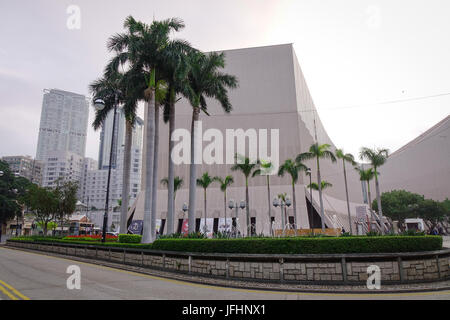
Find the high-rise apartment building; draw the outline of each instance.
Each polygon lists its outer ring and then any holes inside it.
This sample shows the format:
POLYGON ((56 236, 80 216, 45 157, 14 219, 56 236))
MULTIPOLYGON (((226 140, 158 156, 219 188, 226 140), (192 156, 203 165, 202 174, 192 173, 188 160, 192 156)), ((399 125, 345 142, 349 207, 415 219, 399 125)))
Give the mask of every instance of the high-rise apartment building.
MULTIPOLYGON (((72 152, 62 151, 53 151, 47 153, 47 157, 44 160, 46 164, 43 172, 43 176, 42 187, 57 187, 57 181, 73 181, 81 183, 83 175, 84 163, 84 158, 77 154, 72 152)), ((81 195, 81 187, 78 190, 78 199, 81 195)))
MULTIPOLYGON (((113 112, 109 112, 104 122, 100 135, 99 157, 98 162, 98 169, 108 169, 109 165, 111 148, 111 141, 113 134, 113 112)), ((125 116, 123 111, 119 110, 116 114, 115 136, 111 160, 112 168, 117 168, 118 161, 122 161, 118 158, 119 150, 125 145, 125 116)), ((136 118, 133 128, 132 139, 132 148, 142 148, 143 121, 141 118, 137 117, 136 118)))
POLYGON ((49 90, 45 89, 44 93, 39 131, 38 145, 37 148, 36 159, 45 162, 49 152, 69 152, 84 158, 85 154, 87 132, 89 109, 89 104, 85 96, 70 92, 54 89, 49 90))
POLYGON ((10 169, 13 173, 25 178, 29 180, 33 183, 40 185, 42 181, 43 162, 34 159, 30 156, 5 156, 1 159, 7 163, 8 163, 10 169))
MULTIPOLYGON (((86 170, 84 175, 81 192, 83 196, 79 199, 86 204, 89 204, 90 208, 94 207, 98 209, 105 208, 108 173, 108 170, 86 170)), ((122 199, 122 193, 123 153, 124 149, 122 146, 119 150, 118 157, 119 161, 116 168, 111 170, 111 175, 109 201, 109 206, 111 210, 118 205, 118 200, 122 199)), ((130 183, 129 195, 130 202, 128 203, 132 204, 136 198, 140 190, 140 179, 142 154, 140 148, 132 147, 131 154, 130 183)))

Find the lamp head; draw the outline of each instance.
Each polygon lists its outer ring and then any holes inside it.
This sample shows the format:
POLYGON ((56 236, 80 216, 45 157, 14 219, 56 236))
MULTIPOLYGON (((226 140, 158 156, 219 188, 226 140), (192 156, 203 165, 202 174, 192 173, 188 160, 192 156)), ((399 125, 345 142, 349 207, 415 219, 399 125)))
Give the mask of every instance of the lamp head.
POLYGON ((277 207, 281 204, 280 203, 278 198, 274 198, 273 202, 273 206, 276 207, 277 207))
POLYGON ((231 209, 235 208, 234 207, 234 200, 230 200, 228 204, 228 208, 231 209))
POLYGON ((94 99, 94 106, 97 111, 100 111, 104 109, 105 108, 105 104, 104 100, 100 99, 96 99, 95 101, 94 99))

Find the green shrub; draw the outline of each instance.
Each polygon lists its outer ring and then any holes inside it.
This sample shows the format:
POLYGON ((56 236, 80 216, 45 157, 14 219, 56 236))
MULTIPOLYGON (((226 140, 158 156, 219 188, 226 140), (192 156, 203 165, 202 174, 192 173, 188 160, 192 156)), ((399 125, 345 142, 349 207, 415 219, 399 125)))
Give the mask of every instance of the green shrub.
POLYGON ((422 236, 426 235, 424 231, 408 230, 403 232, 400 234, 403 236, 422 236))
POLYGON ((375 253, 406 252, 427 251, 438 250, 442 248, 442 237, 436 236, 394 236, 396 237, 386 236, 358 237, 337 237, 331 238, 327 237, 315 238, 297 237, 299 238, 260 238, 228 239, 163 239, 155 241, 151 249, 160 250, 190 252, 219 253, 239 253, 262 254, 322 254, 345 253, 375 253))
POLYGON ((260 254, 329 254, 352 253, 385 253, 430 251, 442 249, 442 236, 352 236, 350 237, 301 237, 279 238, 249 238, 227 239, 194 239, 184 238, 162 239, 156 240, 153 244, 109 242, 105 243, 88 241, 77 241, 58 239, 53 239, 49 237, 34 238, 30 237, 21 237, 10 240, 15 241, 32 241, 63 243, 115 247, 120 247, 185 252, 214 253, 237 253, 260 254))
POLYGON ((118 238, 118 242, 121 243, 141 243, 142 237, 141 235, 133 234, 119 234, 118 238))

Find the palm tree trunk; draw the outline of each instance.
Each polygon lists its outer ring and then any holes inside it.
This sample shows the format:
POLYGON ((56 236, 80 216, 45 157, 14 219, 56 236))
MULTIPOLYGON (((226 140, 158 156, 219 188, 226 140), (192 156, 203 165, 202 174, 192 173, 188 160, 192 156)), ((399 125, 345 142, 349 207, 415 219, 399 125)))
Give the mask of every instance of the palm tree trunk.
POLYGON ((267 176, 267 181, 268 199, 268 204, 269 224, 269 228, 270 228, 269 233, 272 237, 273 236, 272 227, 272 223, 271 206, 270 188, 270 179, 268 174, 267 176))
POLYGON ((294 224, 296 229, 300 229, 297 223, 297 219, 296 202, 295 187, 295 183, 293 180, 292 185, 293 201, 294 220, 294 224))
POLYGON ((225 227, 225 233, 227 230, 227 223, 226 218, 227 202, 226 190, 225 188, 224 195, 224 211, 225 227))
POLYGON ((206 192, 206 188, 204 188, 204 220, 205 218, 204 230, 205 236, 207 233, 207 211, 206 213, 207 207, 207 201, 206 196, 207 198, 206 192))
POLYGON ((158 160, 159 138, 159 106, 155 100, 155 122, 154 145, 154 154, 152 180, 152 209, 151 213, 152 221, 151 219, 152 229, 151 228, 152 235, 152 239, 156 240, 156 220, 157 202, 158 180, 158 160))
POLYGON ((381 203, 381 199, 380 195, 379 184, 377 176, 377 172, 376 168, 374 168, 375 174, 376 192, 378 208, 378 211, 381 229, 381 233, 384 234, 385 232, 385 226, 383 222, 383 217, 381 203))
POLYGON ((251 234, 250 216, 249 203, 249 198, 248 181, 248 177, 246 177, 246 211, 247 229, 247 236, 250 236, 251 234))
POLYGON ((129 202, 130 184, 131 155, 132 133, 132 122, 126 119, 125 141, 124 154, 124 160, 122 176, 122 201, 121 205, 120 226, 120 231, 123 235, 127 233, 127 215, 129 202))
POLYGON ((195 232, 195 218, 196 202, 195 204, 196 198, 196 174, 195 151, 195 147, 197 138, 196 135, 196 127, 195 123, 198 121, 199 117, 200 110, 198 107, 194 107, 191 128, 191 156, 189 186, 189 202, 188 223, 188 227, 189 233, 195 232))
MULTIPOLYGON (((369 209, 371 210, 372 208, 371 194, 370 189, 370 180, 367 180, 368 192, 369 209)), ((369 218, 369 223, 368 230, 371 231, 372 221, 372 214, 370 211, 369 218)))
POLYGON ((151 243, 153 240, 152 235, 153 233, 151 229, 152 215, 151 216, 152 190, 153 164, 155 125, 154 112, 152 109, 154 106, 154 98, 155 90, 151 89, 150 97, 147 102, 147 117, 145 125, 147 126, 146 133, 145 142, 146 146, 145 163, 145 172, 143 172, 145 184, 144 197, 144 211, 143 234, 142 243, 151 243))
POLYGON ((169 121, 169 147, 168 182, 168 198, 167 229, 167 234, 169 235, 174 233, 174 206, 175 202, 174 189, 174 164, 172 160, 172 154, 174 143, 172 140, 172 136, 175 129, 175 108, 173 98, 173 92, 171 92, 170 100, 169 121))
POLYGON ((352 225, 350 209, 349 201, 348 190, 346 174, 345 162, 344 158, 343 161, 344 177, 345 185, 346 197, 348 213, 349 225, 349 230, 350 234, 353 234, 352 229, 352 225))
POLYGON ((324 233, 325 232, 324 213, 323 201, 322 194, 321 179, 319 161, 319 157, 317 157, 317 167, 318 185, 319 197, 320 203, 321 221, 322 232, 324 233))

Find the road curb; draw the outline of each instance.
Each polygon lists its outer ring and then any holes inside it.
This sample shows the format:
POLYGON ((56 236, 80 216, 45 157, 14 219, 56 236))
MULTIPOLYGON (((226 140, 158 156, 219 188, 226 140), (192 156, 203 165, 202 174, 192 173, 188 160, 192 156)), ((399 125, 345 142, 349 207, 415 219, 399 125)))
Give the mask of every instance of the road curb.
POLYGON ((295 285, 290 284, 288 285, 240 280, 230 280, 190 275, 178 273, 162 271, 148 268, 143 268, 135 266, 119 264, 100 260, 90 259, 74 256, 70 256, 49 252, 13 247, 2 245, 6 249, 20 251, 66 259, 126 271, 158 277, 170 280, 180 281, 203 285, 207 285, 227 288, 251 290, 285 292, 296 293, 353 294, 377 295, 378 294, 392 294, 434 292, 450 290, 450 281, 436 282, 419 284, 422 286, 414 286, 413 284, 403 285, 403 289, 398 286, 388 285, 390 289, 375 290, 362 290, 354 286, 342 286, 334 285, 328 288, 313 288, 320 285, 295 285), (427 284, 434 285, 426 287, 427 284))

